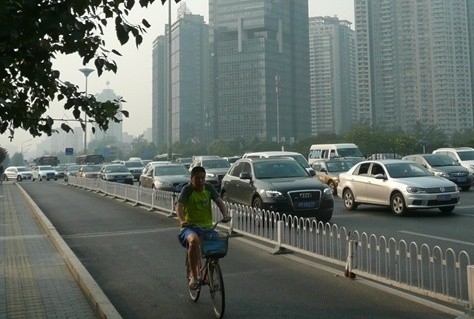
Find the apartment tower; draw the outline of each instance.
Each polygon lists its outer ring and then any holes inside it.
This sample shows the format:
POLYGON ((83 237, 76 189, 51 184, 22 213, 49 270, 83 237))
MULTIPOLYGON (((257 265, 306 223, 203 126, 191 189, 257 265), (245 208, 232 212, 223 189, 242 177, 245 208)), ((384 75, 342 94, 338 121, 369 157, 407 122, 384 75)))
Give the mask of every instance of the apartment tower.
POLYGON ((355 25, 358 61, 358 96, 357 119, 361 121, 368 121, 375 126, 393 129, 413 130, 418 124, 435 126, 447 133, 471 128, 473 124, 471 66, 468 5, 469 0, 355 0, 355 25))
POLYGON ((321 133, 327 133, 340 135, 351 128, 356 109, 356 77, 355 34, 351 27, 351 22, 344 20, 340 20, 336 17, 310 17, 309 22, 310 73, 311 93, 311 135, 317 135, 321 133))

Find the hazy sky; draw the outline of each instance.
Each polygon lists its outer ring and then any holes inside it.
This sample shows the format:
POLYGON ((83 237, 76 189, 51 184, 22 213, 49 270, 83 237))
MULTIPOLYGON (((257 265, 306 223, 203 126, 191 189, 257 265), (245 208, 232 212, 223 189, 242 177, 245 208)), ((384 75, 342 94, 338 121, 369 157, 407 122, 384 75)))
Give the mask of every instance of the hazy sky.
MULTIPOLYGON (((118 95, 123 97, 127 102, 123 107, 130 112, 129 118, 124 119, 123 127, 125 132, 137 136, 142 133, 146 128, 151 127, 152 79, 152 48, 153 40, 159 35, 164 35, 164 27, 168 20, 168 4, 161 5, 161 1, 157 0, 152 6, 146 9, 134 9, 134 18, 131 22, 138 22, 145 18, 152 26, 145 35, 142 45, 137 49, 133 42, 129 42, 122 48, 117 41, 112 27, 106 38, 107 47, 117 49, 123 56, 114 58, 118 65, 118 74, 104 73, 99 78, 95 71, 88 77, 88 94, 100 93, 110 82, 109 86, 118 95)), ((309 16, 335 16, 353 22, 353 0, 309 0, 309 16)), ((55 63, 55 67, 60 70, 62 80, 71 82, 85 90, 85 76, 78 70, 83 67, 82 62, 76 55, 61 56, 55 63)), ((16 131, 13 142, 8 141, 7 134, 0 136, 0 146, 7 148, 11 157, 14 152, 20 151, 21 144, 25 143, 24 148, 45 137, 36 138, 32 141, 26 142, 32 137, 23 131, 16 131)), ((172 19, 175 20, 178 6, 185 2, 189 10, 194 14, 202 14, 208 23, 208 0, 183 1, 179 3, 172 2, 172 19)), ((53 104, 48 114, 55 118, 73 118, 72 115, 66 113, 61 104, 53 104)), ((92 63, 86 67, 94 68, 92 63)), ((32 144, 30 151, 35 150, 32 144)), ((91 136, 90 130, 87 136, 91 136)))

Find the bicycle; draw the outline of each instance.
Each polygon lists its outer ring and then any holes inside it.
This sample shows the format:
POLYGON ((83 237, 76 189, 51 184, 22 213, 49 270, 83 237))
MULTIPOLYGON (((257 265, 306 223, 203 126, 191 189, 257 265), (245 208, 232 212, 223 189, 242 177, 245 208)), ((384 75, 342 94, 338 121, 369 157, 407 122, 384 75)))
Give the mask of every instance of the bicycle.
MULTIPOLYGON (((188 285, 189 294, 192 301, 197 302, 200 296, 202 286, 209 286, 211 298, 213 303, 213 307, 216 318, 222 318, 225 308, 225 292, 222 272, 219 263, 219 259, 224 257, 227 253, 228 247, 228 240, 229 234, 221 231, 215 231, 216 227, 222 220, 215 223, 211 229, 201 229, 205 232, 200 236, 201 242, 200 246, 201 252, 201 257, 206 260, 199 270, 199 275, 200 281, 197 289, 191 289, 188 285)), ((191 270, 188 261, 188 255, 186 252, 186 260, 185 262, 187 279, 189 283, 191 276, 191 270)), ((195 225, 189 225, 189 227, 199 227, 195 225)))

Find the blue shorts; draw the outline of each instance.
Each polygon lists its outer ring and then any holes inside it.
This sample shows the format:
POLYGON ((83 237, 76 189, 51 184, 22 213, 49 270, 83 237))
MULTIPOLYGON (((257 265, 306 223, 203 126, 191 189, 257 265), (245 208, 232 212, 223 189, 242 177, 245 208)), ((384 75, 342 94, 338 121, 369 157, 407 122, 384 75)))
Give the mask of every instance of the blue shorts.
MULTIPOLYGON (((196 233, 199 237, 204 233, 210 232, 208 231, 210 230, 206 230, 199 227, 193 226, 190 227, 182 228, 178 235, 178 239, 180 243, 184 248, 188 248, 188 246, 187 237, 192 233, 196 233)), ((213 233, 218 233, 214 230, 210 231, 213 233)))

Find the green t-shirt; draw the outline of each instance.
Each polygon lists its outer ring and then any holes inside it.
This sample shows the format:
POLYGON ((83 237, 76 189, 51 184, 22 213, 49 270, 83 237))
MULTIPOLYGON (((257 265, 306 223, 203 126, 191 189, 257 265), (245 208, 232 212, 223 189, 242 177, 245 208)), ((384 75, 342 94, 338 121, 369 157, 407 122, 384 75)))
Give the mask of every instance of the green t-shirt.
POLYGON ((185 218, 189 223, 197 225, 201 227, 211 227, 213 223, 212 220, 212 211, 211 200, 216 201, 219 195, 213 186, 206 183, 204 189, 201 191, 194 191, 191 184, 186 185, 182 190, 177 201, 184 205, 185 218))

